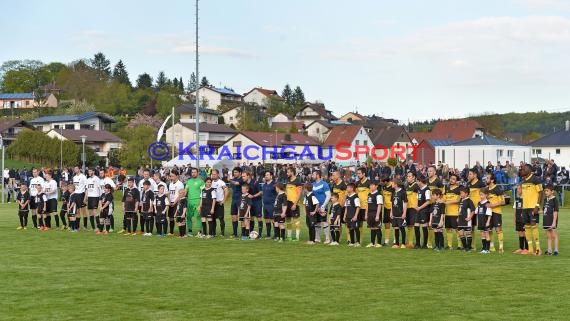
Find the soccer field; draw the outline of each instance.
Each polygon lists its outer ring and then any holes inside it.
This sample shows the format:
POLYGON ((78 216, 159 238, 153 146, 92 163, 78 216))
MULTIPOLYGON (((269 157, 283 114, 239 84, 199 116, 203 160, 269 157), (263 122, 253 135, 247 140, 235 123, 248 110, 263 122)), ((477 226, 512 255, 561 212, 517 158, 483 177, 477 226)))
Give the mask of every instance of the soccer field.
MULTIPOLYGON (((567 319, 568 288, 570 275, 570 258, 567 254, 569 228, 564 219, 569 210, 562 210, 560 222, 561 255, 557 257, 510 255, 518 245, 512 222, 512 209, 504 208, 506 254, 485 255, 452 251, 437 253, 431 250, 350 248, 288 242, 280 244, 269 241, 242 241, 218 238, 211 240, 191 238, 185 239, 113 235, 101 236, 86 232, 74 233, 55 231, 42 232, 35 230, 17 231, 18 222, 16 205, 0 205, 0 270, 2 274, 0 292, 0 320, 326 320, 496 320, 544 320, 567 319)), ((546 249, 546 235, 541 229, 541 246, 546 249)), ((116 213, 118 227, 122 219, 121 213, 116 213)), ((365 245, 369 239, 367 233, 363 238, 365 245)))

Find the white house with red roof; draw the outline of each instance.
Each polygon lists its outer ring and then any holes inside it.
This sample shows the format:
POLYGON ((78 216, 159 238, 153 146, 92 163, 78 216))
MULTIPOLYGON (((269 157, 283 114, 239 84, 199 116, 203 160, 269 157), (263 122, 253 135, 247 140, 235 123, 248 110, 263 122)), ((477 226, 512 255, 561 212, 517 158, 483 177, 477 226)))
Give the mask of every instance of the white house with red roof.
POLYGON ((280 101, 284 101, 284 98, 280 96, 276 90, 260 88, 261 87, 256 87, 251 90, 243 95, 243 102, 248 103, 254 104, 260 106, 268 106, 268 99, 274 99, 280 101))
MULTIPOLYGON (((363 125, 339 125, 331 128, 329 133, 323 145, 326 146, 332 146, 334 158, 336 161, 342 164, 352 164, 360 161, 361 163, 365 162, 370 154, 365 152, 356 154, 356 146, 360 146, 361 150, 365 151, 366 147, 370 152, 374 145, 366 130, 363 125), (348 158, 346 159, 341 159, 339 158, 348 158)), ((382 154, 378 152, 378 157, 382 157, 382 154)))

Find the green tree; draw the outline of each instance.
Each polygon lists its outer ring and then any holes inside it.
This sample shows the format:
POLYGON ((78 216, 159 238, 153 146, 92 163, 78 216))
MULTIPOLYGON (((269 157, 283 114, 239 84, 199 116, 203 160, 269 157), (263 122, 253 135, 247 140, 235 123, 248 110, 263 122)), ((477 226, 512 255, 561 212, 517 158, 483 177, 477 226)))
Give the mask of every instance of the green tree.
POLYGON ((134 168, 143 164, 149 164, 151 160, 148 154, 148 147, 156 140, 156 129, 148 126, 143 125, 132 128, 126 128, 121 131, 119 135, 125 140, 119 155, 119 159, 122 166, 129 168, 134 168))
POLYGON ((192 92, 196 90, 197 82, 196 76, 194 72, 192 72, 188 84, 187 90, 188 92, 192 92))
POLYGON ((172 86, 176 88, 177 90, 178 88, 178 79, 175 77, 172 82, 172 86))
POLYGON ((269 131, 269 127, 267 117, 267 115, 260 110, 258 106, 251 104, 246 104, 241 106, 238 110, 237 116, 238 122, 238 128, 241 130, 264 131, 269 131))
POLYGON ((97 76, 99 80, 105 80, 109 79, 111 75, 111 71, 110 62, 102 52, 99 52, 94 55, 94 58, 90 60, 91 63, 91 67, 94 69, 97 76))
POLYGON ((205 77, 202 77, 200 85, 202 87, 212 87, 208 79, 204 76, 205 77))
POLYGON ((282 92, 282 95, 281 95, 284 99, 285 104, 289 107, 293 105, 293 92, 289 84, 286 84, 282 92))
POLYGON ((298 107, 302 106, 305 102, 305 97, 303 92, 299 86, 297 86, 294 91, 293 94, 292 101, 292 105, 298 107))
POLYGON ((184 92, 184 83, 182 78, 181 76, 178 84, 178 86, 179 92, 182 93, 184 92))
POLYGON ((103 84, 99 79, 95 70, 88 65, 84 60, 80 60, 70 63, 70 72, 65 74, 60 77, 60 81, 65 94, 69 99, 93 101, 94 98, 100 90, 103 84))
POLYGON ((142 73, 144 74, 140 74, 137 79, 137 87, 138 89, 142 89, 151 88, 152 86, 153 80, 151 76, 147 73, 142 73))
POLYGON ((46 85, 40 80, 40 74, 41 68, 45 66, 41 61, 35 60, 15 60, 11 61, 8 61, 2 64, 0 68, 1 84, 1 90, 5 92, 32 92, 42 85, 46 85))
POLYGON ((112 76, 114 80, 121 84, 128 85, 126 86, 132 87, 126 67, 122 61, 123 60, 119 60, 115 66, 113 70, 113 74, 112 76))
POLYGON ((156 88, 159 89, 159 90, 165 88, 169 80, 163 71, 160 71, 157 77, 156 82, 156 88))
POLYGON ((172 107, 178 106, 181 102, 178 96, 169 93, 165 91, 160 91, 157 96, 156 108, 159 116, 164 120, 170 113, 171 115, 172 107))

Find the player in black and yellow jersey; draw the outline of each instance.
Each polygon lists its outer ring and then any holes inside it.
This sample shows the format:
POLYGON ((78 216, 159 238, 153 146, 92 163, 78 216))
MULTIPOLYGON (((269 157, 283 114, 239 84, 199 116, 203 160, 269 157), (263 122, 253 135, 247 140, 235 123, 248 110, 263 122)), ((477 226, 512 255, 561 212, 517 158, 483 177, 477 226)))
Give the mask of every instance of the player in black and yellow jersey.
POLYGON ((521 177, 522 199, 523 203, 522 210, 522 214, 525 219, 525 234, 528 244, 528 251, 524 251, 520 254, 530 254, 541 255, 540 240, 537 224, 539 221, 539 211, 541 207, 541 201, 544 197, 543 187, 539 178, 533 174, 531 164, 525 164, 521 170, 521 177))
MULTIPOLYGON (((480 202, 480 189, 485 187, 485 184, 479 179, 478 172, 476 168, 470 168, 468 174, 468 179, 467 186, 469 189, 469 197, 475 206, 480 202)), ((473 238, 472 242, 473 250, 476 250, 476 233, 473 233, 473 238)), ((474 215, 472 224, 474 229, 477 225, 477 217, 478 216, 474 215)))
MULTIPOLYGON (((433 192, 433 190, 438 189, 443 190, 444 187, 443 184, 436 174, 436 166, 432 165, 428 167, 427 172, 428 179, 427 184, 430 190, 430 192, 433 192)), ((433 230, 431 226, 429 224, 428 227, 428 243, 427 245, 431 250, 435 235, 433 230)), ((430 205, 429 212, 427 213, 431 213, 431 207, 430 205)), ((431 205, 431 201, 430 199, 430 203, 431 205)), ((429 222, 429 218, 428 216, 428 220, 429 222)))
POLYGON ((370 193, 370 182, 366 175, 366 168, 357 168, 357 175, 358 179, 355 184, 356 192, 360 201, 360 209, 358 214, 359 228, 360 235, 363 235, 364 222, 365 220, 367 205, 368 194, 370 193))
POLYGON ((458 180, 458 176, 455 174, 451 174, 449 177, 449 185, 445 189, 444 199, 446 207, 445 210, 445 224, 447 243, 447 249, 453 249, 453 232, 456 231, 456 237, 458 241, 458 249, 462 249, 461 242, 459 235, 457 232, 458 224, 457 226, 459 212, 460 192, 460 186, 457 184, 458 180))
POLYGON ((504 253, 504 238, 502 228, 502 207, 505 203, 503 190, 500 186, 496 185, 496 179, 495 174, 489 172, 486 176, 486 183, 489 191, 488 198, 490 206, 492 210, 491 229, 489 230, 490 246, 490 251, 495 253, 492 230, 495 230, 498 238, 499 244, 499 253, 504 253))
POLYGON ((419 249, 419 248, 428 249, 428 226, 430 211, 431 190, 427 187, 427 177, 422 176, 417 180, 418 186, 417 201, 417 205, 415 209, 416 214, 415 225, 414 223, 415 239, 416 239, 414 248, 419 249), (423 240, 423 244, 420 244, 420 228, 421 228, 423 240))
POLYGON ((285 189, 287 200, 286 227, 288 240, 299 241, 301 224, 300 223, 300 212, 298 207, 298 203, 301 195, 301 191, 302 185, 301 180, 296 176, 294 167, 288 167, 286 171, 287 175, 287 181, 285 189), (294 222, 296 230, 296 238, 292 240, 292 222, 294 222))
POLYGON ((418 205, 418 194, 419 188, 416 181, 416 176, 415 172, 407 172, 406 180, 407 184, 406 187, 406 191, 408 202, 408 208, 406 218, 406 222, 408 234, 408 238, 406 246, 408 248, 413 248, 414 242, 417 242, 413 236, 412 238, 414 227, 416 221, 417 215, 416 208, 418 205))
POLYGON ((391 200, 394 190, 391 181, 389 177, 384 177, 382 181, 383 182, 382 193, 383 198, 384 202, 383 216, 382 221, 384 224, 384 242, 383 246, 388 246, 390 238, 391 222, 391 217, 392 204, 391 200))
MULTIPOLYGON (((333 171, 331 178, 330 186, 333 193, 338 193, 338 204, 343 208, 342 211, 344 214, 344 206, 346 198, 347 192, 347 186, 342 177, 339 171, 333 171)), ((342 221, 343 217, 341 214, 341 223, 338 228, 339 234, 340 235, 342 231, 342 221)), ((347 240, 351 241, 350 240, 350 233, 346 233, 347 240)))

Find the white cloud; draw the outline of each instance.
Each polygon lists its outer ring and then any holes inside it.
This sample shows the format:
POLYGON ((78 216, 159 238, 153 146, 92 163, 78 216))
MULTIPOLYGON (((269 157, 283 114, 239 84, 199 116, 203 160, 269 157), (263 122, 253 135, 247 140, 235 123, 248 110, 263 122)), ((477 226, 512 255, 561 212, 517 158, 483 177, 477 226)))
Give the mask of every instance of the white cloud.
MULTIPOLYGON (((161 35, 153 35, 145 37, 142 41, 143 45, 146 46, 145 51, 150 54, 158 55, 169 54, 195 54, 195 44, 193 35, 165 34, 161 35)), ((204 54, 224 56, 236 58, 253 58, 257 57, 253 53, 228 46, 222 46, 199 43, 199 53, 204 54)), ((220 39, 215 40, 220 42, 220 39)))

